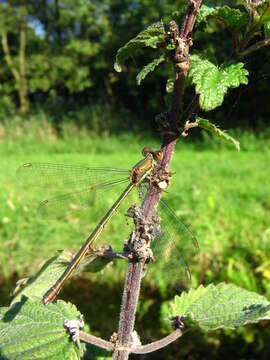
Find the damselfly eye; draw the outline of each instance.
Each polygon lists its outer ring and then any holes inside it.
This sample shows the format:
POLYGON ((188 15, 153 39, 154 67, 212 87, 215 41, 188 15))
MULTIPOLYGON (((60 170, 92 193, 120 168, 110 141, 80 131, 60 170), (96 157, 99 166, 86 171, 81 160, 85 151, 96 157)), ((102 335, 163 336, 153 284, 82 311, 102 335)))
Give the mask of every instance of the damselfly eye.
POLYGON ((154 155, 155 160, 160 161, 161 161, 163 157, 163 153, 162 150, 159 150, 155 151, 153 155, 154 155))
POLYGON ((151 153, 151 150, 149 148, 145 147, 142 149, 142 155, 145 156, 150 153, 151 153))

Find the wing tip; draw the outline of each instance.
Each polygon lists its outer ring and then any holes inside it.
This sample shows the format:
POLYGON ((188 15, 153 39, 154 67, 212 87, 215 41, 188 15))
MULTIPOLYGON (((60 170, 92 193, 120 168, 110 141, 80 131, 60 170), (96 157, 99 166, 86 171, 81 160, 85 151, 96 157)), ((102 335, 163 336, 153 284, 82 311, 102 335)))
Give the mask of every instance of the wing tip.
POLYGON ((32 163, 26 163, 22 165, 17 168, 16 172, 16 176, 17 180, 23 183, 23 181, 24 183, 26 178, 25 177, 27 172, 25 172, 25 169, 32 168, 32 163))

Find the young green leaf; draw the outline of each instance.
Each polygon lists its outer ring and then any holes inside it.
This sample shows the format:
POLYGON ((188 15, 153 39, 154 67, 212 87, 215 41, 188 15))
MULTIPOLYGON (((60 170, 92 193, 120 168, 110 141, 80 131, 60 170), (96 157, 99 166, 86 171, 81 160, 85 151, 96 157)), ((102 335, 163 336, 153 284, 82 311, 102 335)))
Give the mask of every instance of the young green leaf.
POLYGON ((231 8, 228 6, 224 6, 219 8, 218 7, 216 14, 216 19, 224 23, 226 27, 227 27, 232 30, 239 31, 239 30, 247 25, 249 20, 247 15, 245 12, 241 12, 239 9, 235 9, 231 8))
POLYGON ((23 297, 22 301, 14 304, 8 308, 1 309, 0 316, 0 350, 1 358, 10 360, 15 359, 21 360, 40 359, 68 359, 80 359, 82 354, 77 344, 72 341, 70 335, 64 327, 65 320, 81 320, 81 315, 74 305, 59 301, 55 304, 51 304, 46 307, 39 301, 33 301, 23 297))
POLYGON ((82 259, 78 267, 75 271, 74 275, 79 273, 81 272, 85 272, 96 273, 101 271, 105 269, 108 264, 112 262, 112 258, 110 257, 106 257, 105 253, 104 256, 94 253, 89 253, 82 259))
POLYGON ((218 67, 206 59, 202 58, 198 55, 191 55, 191 65, 189 73, 189 76, 195 86, 196 93, 200 95, 200 106, 203 110, 208 111, 213 109, 221 105, 229 88, 235 88, 242 84, 248 84, 248 71, 242 67, 245 65, 242 63, 226 63, 219 67, 218 67))
POLYGON ((193 321, 205 331, 215 330, 221 328, 233 328, 251 323, 255 323, 261 320, 270 319, 270 302, 264 297, 231 284, 220 283, 216 286, 212 284, 206 287, 201 286, 197 289, 193 289, 187 293, 185 292, 180 296, 176 296, 167 314, 171 318, 178 316, 187 317, 193 321))
POLYGON ((208 120, 200 117, 196 117, 196 121, 195 121, 198 125, 200 127, 212 133, 217 136, 222 138, 231 143, 235 146, 238 151, 240 150, 240 143, 232 137, 226 133, 227 132, 221 130, 216 126, 208 120))
POLYGON ((114 65, 114 69, 118 72, 122 72, 122 66, 127 58, 131 56, 137 52, 137 50, 146 47, 157 48, 159 44, 165 42, 166 38, 166 33, 165 28, 162 22, 158 22, 151 25, 144 30, 139 33, 136 37, 132 39, 117 51, 116 60, 114 65))
POLYGON ((224 25, 231 30, 238 31, 247 25, 249 20, 246 12, 242 12, 241 10, 232 8, 226 5, 224 6, 212 6, 202 5, 199 12, 196 23, 198 25, 204 21, 206 22, 210 18, 215 20, 224 25))
POLYGON ((253 7, 254 11, 254 21, 259 25, 265 24, 269 22, 270 20, 270 0, 264 0, 266 1, 262 1, 257 4, 255 3, 250 5, 253 7))
POLYGON ((156 67, 164 61, 165 61, 165 58, 162 54, 160 57, 155 59, 144 67, 143 68, 138 74, 136 78, 137 84, 140 85, 142 81, 150 72, 154 71, 156 67))
MULTIPOLYGON (((61 251, 59 255, 55 256, 48 260, 44 263, 39 271, 33 276, 26 279, 17 286, 14 290, 12 304, 21 300, 22 296, 32 299, 41 299, 46 292, 57 280, 62 274, 66 268, 73 258, 72 252, 65 251, 61 251)), ((73 276, 83 271, 86 272, 98 272, 105 268, 112 259, 96 255, 94 252, 93 254, 88 254, 82 261, 78 267, 73 273, 73 276)))
POLYGON ((199 11, 196 21, 196 25, 198 25, 204 21, 206 21, 208 16, 215 13, 216 9, 216 7, 214 6, 209 6, 202 4, 199 11))

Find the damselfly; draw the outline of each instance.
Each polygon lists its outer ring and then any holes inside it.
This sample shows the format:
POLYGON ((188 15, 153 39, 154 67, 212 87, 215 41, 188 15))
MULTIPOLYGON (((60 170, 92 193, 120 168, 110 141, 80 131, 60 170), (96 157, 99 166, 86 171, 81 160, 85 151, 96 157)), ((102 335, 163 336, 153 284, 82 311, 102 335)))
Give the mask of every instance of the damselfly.
MULTIPOLYGON (((97 168, 69 165, 38 163, 29 163, 25 164, 18 169, 17 174, 20 180, 27 184, 47 187, 51 186, 65 190, 69 189, 70 191, 54 198, 48 199, 41 202, 39 209, 40 213, 47 213, 51 215, 56 211, 67 207, 67 203, 71 203, 73 207, 82 206, 91 206, 93 202, 93 194, 110 189, 114 186, 128 182, 128 185, 95 228, 86 241, 62 275, 43 297, 43 303, 47 305, 54 300, 65 282, 77 267, 84 255, 89 252, 93 243, 98 237, 106 225, 122 202, 135 187, 143 182, 152 170, 155 162, 160 159, 162 155, 161 151, 145 151, 143 153, 145 157, 134 166, 130 171, 111 168, 97 168)), ((162 256, 163 261, 158 263, 165 265, 170 262, 170 268, 175 270, 174 272, 178 274, 189 274, 187 264, 188 259, 196 254, 198 249, 198 245, 196 240, 185 226, 166 205, 162 202, 162 217, 166 219, 162 221, 163 228, 162 233, 153 244, 153 250, 155 258, 162 256), (181 241, 176 245, 170 228, 174 228, 174 233, 181 233, 181 241)))

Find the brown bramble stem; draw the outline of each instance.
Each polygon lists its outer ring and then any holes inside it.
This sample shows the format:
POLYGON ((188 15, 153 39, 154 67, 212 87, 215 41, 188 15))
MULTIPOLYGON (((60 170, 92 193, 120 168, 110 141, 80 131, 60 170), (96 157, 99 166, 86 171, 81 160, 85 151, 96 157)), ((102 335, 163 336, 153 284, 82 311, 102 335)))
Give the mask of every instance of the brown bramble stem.
MULTIPOLYGON (((190 0, 188 4, 185 18, 180 32, 177 24, 171 24, 174 26, 175 42, 177 44, 175 52, 175 75, 172 102, 168 113, 171 133, 173 134, 177 128, 177 124, 179 119, 179 112, 183 99, 185 78, 187 77, 189 66, 189 55, 190 37, 202 0, 190 0)), ((118 334, 118 340, 120 346, 128 347, 133 329, 140 286, 141 278, 139 268, 143 267, 143 263, 129 262, 121 310, 118 334)), ((161 196, 162 190, 158 190, 152 186, 150 186, 141 207, 141 210, 145 220, 148 221, 152 219, 161 196)), ((163 159, 156 166, 163 171, 168 171, 170 163, 176 142, 177 136, 168 134, 163 135, 161 148, 163 152, 163 159)), ((113 360, 126 360, 129 356, 128 350, 117 350, 114 354, 113 360)))

